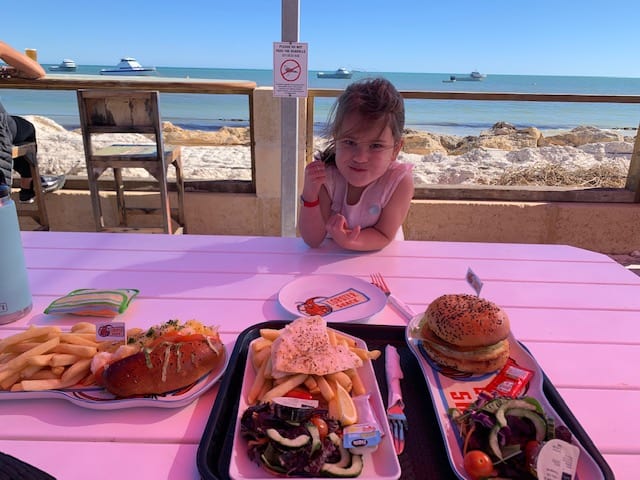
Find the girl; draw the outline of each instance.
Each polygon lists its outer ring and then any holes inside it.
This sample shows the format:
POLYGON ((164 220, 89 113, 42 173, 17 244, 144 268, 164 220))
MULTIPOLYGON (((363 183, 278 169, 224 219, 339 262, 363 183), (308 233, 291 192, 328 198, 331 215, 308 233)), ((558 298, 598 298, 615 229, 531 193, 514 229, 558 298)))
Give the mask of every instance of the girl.
POLYGON ((302 238, 310 247, 318 247, 327 235, 345 249, 364 251, 381 249, 395 239, 402 239, 402 224, 407 215, 414 190, 411 165, 395 162, 403 144, 402 136, 404 125, 404 105, 402 97, 390 82, 381 77, 352 83, 338 99, 331 112, 328 128, 329 145, 319 156, 305 168, 299 220, 299 228, 302 238))

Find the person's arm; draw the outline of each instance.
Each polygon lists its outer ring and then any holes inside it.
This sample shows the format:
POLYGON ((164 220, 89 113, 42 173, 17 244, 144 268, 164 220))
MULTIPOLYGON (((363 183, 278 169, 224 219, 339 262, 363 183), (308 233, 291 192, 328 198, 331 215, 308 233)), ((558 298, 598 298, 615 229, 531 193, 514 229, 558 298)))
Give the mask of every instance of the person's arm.
POLYGON ((30 79, 36 79, 44 77, 47 74, 40 64, 4 42, 0 41, 0 58, 7 64, 15 69, 13 75, 18 77, 30 79))
POLYGON ((402 178, 387 204, 384 208, 378 221, 374 226, 362 229, 358 233, 356 229, 350 231, 346 229, 346 223, 343 218, 333 216, 328 223, 330 232, 334 241, 344 248, 359 251, 369 251, 383 249, 395 238, 397 233, 407 216, 414 193, 414 185, 412 175, 408 174, 402 178))
POLYGON ((330 208, 330 199, 327 190, 323 186, 326 179, 325 166, 323 162, 319 160, 315 160, 305 167, 304 178, 304 184, 302 194, 302 199, 307 203, 306 207, 303 203, 300 207, 298 227, 301 235, 306 244, 313 248, 318 247, 322 242, 326 236, 326 221, 330 208))

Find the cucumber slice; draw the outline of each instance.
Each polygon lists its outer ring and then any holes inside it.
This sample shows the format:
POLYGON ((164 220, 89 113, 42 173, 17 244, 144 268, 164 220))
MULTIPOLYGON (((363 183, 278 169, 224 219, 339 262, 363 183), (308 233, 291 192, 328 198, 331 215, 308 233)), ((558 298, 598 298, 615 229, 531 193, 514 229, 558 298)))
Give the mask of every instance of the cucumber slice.
POLYGON ((285 447, 290 448, 298 448, 302 447, 311 441, 311 436, 303 434, 291 439, 283 437, 276 429, 270 428, 266 430, 267 436, 272 440, 285 447))
POLYGON ((317 427, 311 423, 308 423, 306 426, 310 434, 312 447, 311 450, 312 453, 318 450, 322 447, 322 443, 320 439, 319 431, 317 427))
POLYGON ((348 453, 351 457, 351 465, 348 467, 339 467, 335 464, 325 463, 321 469, 322 473, 333 477, 350 478, 359 476, 363 469, 364 464, 362 456, 348 453))
POLYGON ((505 417, 508 411, 518 408, 519 409, 524 409, 532 411, 536 411, 536 407, 531 403, 524 400, 514 399, 515 400, 510 400, 500 406, 500 407, 495 413, 496 420, 501 427, 507 426, 507 422, 505 417))

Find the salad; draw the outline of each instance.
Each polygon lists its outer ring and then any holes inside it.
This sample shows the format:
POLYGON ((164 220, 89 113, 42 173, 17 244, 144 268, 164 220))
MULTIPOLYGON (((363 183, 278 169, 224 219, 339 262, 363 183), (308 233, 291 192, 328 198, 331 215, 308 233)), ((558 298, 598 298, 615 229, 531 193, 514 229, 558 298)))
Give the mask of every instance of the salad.
POLYGON ((330 418, 326 409, 292 407, 290 402, 280 402, 276 398, 273 403, 261 403, 251 406, 244 411, 241 418, 241 436, 247 440, 249 458, 267 471, 279 476, 294 476, 315 477, 319 476, 348 477, 356 477, 362 472, 363 464, 362 455, 353 454, 343 446, 342 427, 338 421, 330 418))
POLYGON ((456 408, 448 410, 453 423, 457 426, 462 439, 465 470, 473 480, 498 477, 531 480, 538 478, 536 472, 536 458, 543 444, 555 438, 571 444, 572 434, 565 425, 556 425, 554 419, 546 415, 540 403, 533 397, 514 398, 502 396, 494 396, 483 391, 474 403, 463 411, 456 408))

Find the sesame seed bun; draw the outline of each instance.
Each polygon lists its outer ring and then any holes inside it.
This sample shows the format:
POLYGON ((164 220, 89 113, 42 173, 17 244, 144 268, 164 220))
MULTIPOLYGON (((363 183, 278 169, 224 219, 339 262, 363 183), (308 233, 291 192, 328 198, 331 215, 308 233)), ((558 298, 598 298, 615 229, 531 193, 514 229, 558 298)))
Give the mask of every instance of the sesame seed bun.
POLYGON ((510 331, 509 319, 505 312, 492 302, 469 294, 446 294, 436 299, 430 304, 421 321, 420 326, 424 349, 435 362, 443 366, 463 372, 476 373, 485 373, 501 369, 508 359, 510 351, 508 338, 510 331))

